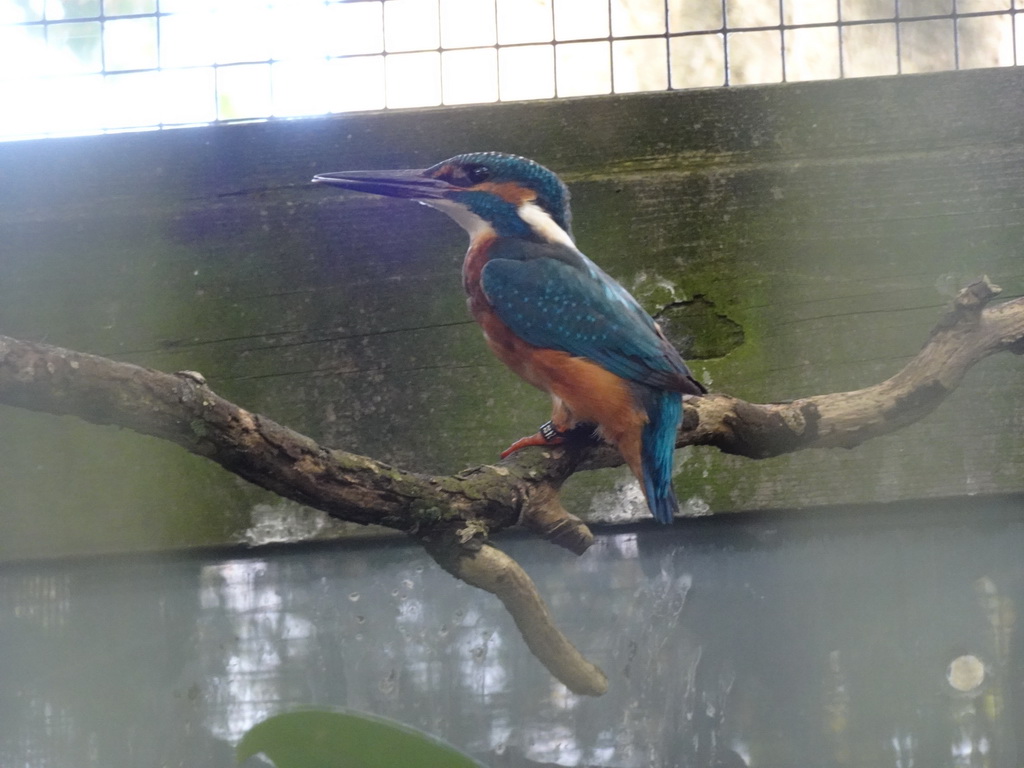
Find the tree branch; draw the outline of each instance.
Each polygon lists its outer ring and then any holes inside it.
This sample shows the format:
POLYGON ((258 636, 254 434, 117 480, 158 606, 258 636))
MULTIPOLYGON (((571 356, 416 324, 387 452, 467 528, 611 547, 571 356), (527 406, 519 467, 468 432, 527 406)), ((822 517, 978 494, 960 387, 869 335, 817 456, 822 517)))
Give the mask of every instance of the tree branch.
MULTIPOLYGON (((312 439, 229 402, 212 391, 195 372, 164 373, 87 354, 0 336, 0 403, 48 413, 73 415, 97 424, 113 424, 177 444, 268 490, 347 521, 385 526, 412 534, 451 574, 496 595, 510 611, 532 652, 573 692, 601 695, 608 685, 603 673, 583 658, 555 626, 537 588, 516 562, 486 542, 491 533, 519 523, 573 552, 585 552, 594 538, 585 523, 564 511, 557 497, 562 483, 576 471, 620 464, 619 455, 606 446, 572 444, 555 449, 523 451, 495 465, 483 465, 454 475, 434 476, 406 471, 366 457, 321 446, 312 439)), ((1024 355, 1024 298, 988 306, 1000 290, 985 278, 961 291, 918 355, 892 378, 866 389, 808 397, 784 403, 754 404, 719 393, 687 401, 677 446, 708 445, 730 453, 758 459, 813 447, 850 447, 900 428, 931 413, 977 361, 1002 350, 1024 355)))
POLYGON ((922 349, 899 373, 880 383, 860 390, 807 397, 788 402, 757 405, 719 394, 694 403, 696 422, 684 425, 678 445, 712 445, 726 452, 759 459, 810 448, 854 447, 869 439, 896 431, 930 414, 959 384, 970 368, 983 359, 1002 350, 1024 355, 1024 300, 1020 298, 991 307, 987 306, 1002 290, 984 277, 960 291, 951 306, 935 326, 922 349))

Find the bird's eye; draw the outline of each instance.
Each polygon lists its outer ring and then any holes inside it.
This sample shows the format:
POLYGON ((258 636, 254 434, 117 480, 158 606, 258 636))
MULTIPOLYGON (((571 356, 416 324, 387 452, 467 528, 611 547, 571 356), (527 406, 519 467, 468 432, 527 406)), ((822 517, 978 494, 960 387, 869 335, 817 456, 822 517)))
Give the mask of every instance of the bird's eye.
POLYGON ((466 171, 466 175, 469 181, 473 184, 478 184, 487 180, 491 174, 491 169, 484 165, 475 165, 467 167, 466 171))

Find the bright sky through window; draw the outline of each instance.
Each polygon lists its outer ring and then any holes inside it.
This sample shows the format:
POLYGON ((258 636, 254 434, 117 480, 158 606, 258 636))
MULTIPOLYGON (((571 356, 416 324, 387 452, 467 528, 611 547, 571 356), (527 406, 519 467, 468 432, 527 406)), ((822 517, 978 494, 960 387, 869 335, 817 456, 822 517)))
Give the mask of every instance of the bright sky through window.
POLYGON ((0 0, 0 139, 88 133, 381 109, 917 72, 1017 64, 1019 12, 1009 0, 959 0, 955 5, 948 0, 902 0, 899 17, 893 0, 637 0, 0 0))

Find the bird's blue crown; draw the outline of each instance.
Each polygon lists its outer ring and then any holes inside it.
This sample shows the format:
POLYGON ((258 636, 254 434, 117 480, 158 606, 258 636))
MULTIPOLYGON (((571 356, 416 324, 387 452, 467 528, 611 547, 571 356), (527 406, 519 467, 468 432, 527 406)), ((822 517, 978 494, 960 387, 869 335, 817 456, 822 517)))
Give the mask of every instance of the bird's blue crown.
MULTIPOLYGON (((505 185, 521 188, 535 196, 534 203, 550 216, 553 221, 571 237, 570 191, 555 173, 534 161, 524 157, 498 152, 476 152, 457 155, 428 169, 425 175, 443 179, 453 185, 466 188, 468 193, 485 184, 491 189, 499 189, 505 185)), ((503 218, 514 213, 506 210, 509 202, 495 193, 493 203, 472 200, 476 195, 467 195, 462 201, 472 210, 486 220, 500 228, 503 218)), ((516 214, 515 227, 523 226, 522 222, 516 214)), ((516 231, 507 233, 522 235, 516 231)))

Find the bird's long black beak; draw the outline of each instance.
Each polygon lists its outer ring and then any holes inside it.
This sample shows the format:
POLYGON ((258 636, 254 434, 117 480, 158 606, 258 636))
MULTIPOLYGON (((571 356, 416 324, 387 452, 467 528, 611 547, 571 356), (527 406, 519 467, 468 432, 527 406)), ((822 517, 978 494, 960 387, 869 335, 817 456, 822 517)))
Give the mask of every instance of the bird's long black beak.
POLYGON ((318 174, 311 180, 315 183, 321 183, 361 192, 392 197, 421 200, 439 199, 444 197, 446 192, 452 189, 452 185, 445 181, 427 176, 425 170, 394 170, 392 171, 347 171, 318 174))

